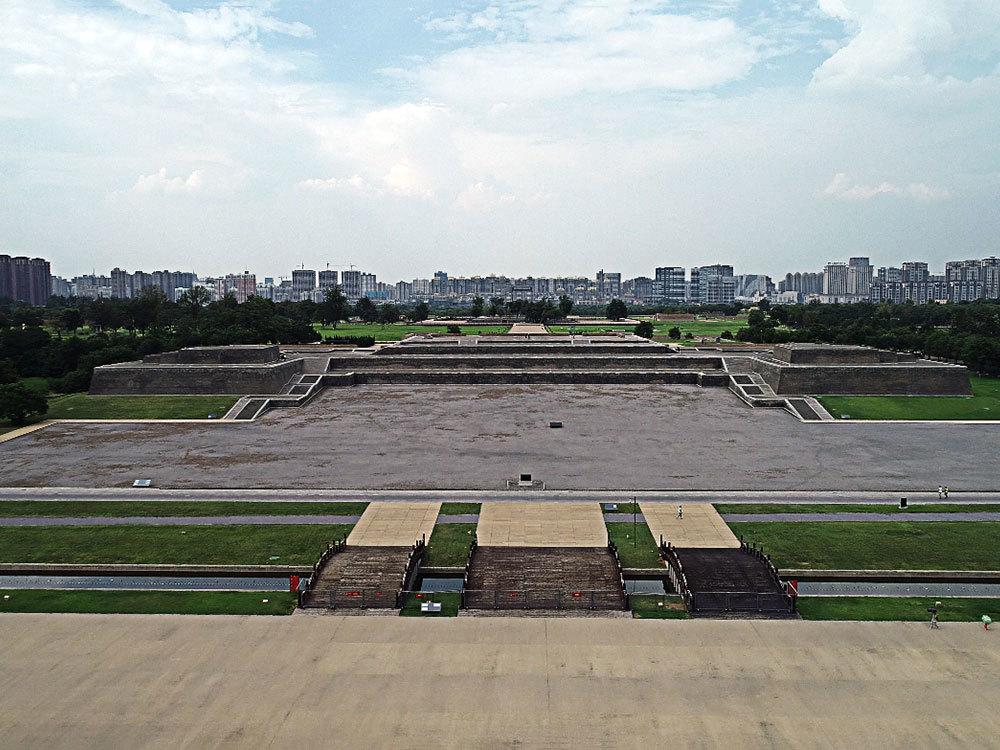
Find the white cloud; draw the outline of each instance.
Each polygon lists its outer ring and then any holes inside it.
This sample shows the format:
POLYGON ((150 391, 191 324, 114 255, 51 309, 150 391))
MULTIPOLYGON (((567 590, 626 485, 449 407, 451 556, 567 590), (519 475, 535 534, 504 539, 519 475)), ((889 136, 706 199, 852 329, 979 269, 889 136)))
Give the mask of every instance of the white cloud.
POLYGON ((853 182, 849 176, 844 173, 838 173, 824 190, 823 194, 846 200, 869 200, 879 196, 887 195, 905 197, 924 201, 949 199, 950 195, 948 189, 934 188, 922 183, 911 183, 904 186, 900 186, 887 181, 883 181, 876 185, 866 185, 853 182))
POLYGON ((160 168, 157 172, 139 177, 133 187, 133 192, 148 194, 159 193, 168 195, 193 193, 202 189, 204 181, 202 170, 194 170, 186 177, 177 176, 168 178, 166 168, 160 168))

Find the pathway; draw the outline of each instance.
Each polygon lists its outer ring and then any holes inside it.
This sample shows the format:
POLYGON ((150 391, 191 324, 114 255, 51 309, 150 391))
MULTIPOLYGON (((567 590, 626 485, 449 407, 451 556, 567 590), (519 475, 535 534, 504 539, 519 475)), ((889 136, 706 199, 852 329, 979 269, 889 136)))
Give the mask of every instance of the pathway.
MULTIPOLYGON (((1000 512, 964 512, 950 513, 944 512, 912 513, 893 513, 889 514, 848 512, 846 513, 781 513, 759 514, 726 514, 721 517, 727 522, 864 522, 887 521, 925 522, 942 521, 1000 521, 1000 512)), ((685 516, 687 510, 685 505, 685 516)))
POLYGON ((421 538, 429 539, 439 514, 441 502, 396 503, 374 502, 369 504, 348 537, 348 546, 379 546, 390 547, 397 546, 408 547, 421 538))
POLYGON ((356 515, 258 515, 238 516, 181 516, 87 517, 0 517, 0 527, 29 527, 135 525, 163 526, 182 525, 206 526, 213 525, 286 525, 351 524, 356 523, 361 517, 356 515))
POLYGON ((662 539, 676 547, 685 548, 731 548, 740 546, 738 540, 712 505, 707 503, 683 503, 683 518, 678 518, 677 507, 673 505, 641 503, 644 518, 657 543, 662 539))
POLYGON ((591 502, 542 503, 541 502, 495 502, 484 504, 481 509, 477 529, 478 544, 483 546, 526 547, 603 547, 607 545, 607 531, 599 504, 591 502))

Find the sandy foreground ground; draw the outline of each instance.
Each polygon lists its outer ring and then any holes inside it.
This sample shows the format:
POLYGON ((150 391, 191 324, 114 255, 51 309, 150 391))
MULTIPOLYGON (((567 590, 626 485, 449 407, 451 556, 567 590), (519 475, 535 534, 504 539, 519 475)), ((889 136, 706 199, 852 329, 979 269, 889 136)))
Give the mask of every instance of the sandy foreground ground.
POLYGON ((619 619, 464 618, 432 620, 342 616, 239 617, 54 615, 0 615, 5 646, 0 652, 0 738, 10 748, 412 747, 515 748, 590 747, 860 748, 995 747, 1000 736, 1000 636, 979 625, 945 623, 935 632, 925 624, 734 621, 640 621, 619 619))
POLYGON ((150 478, 158 488, 500 489, 526 472, 552 489, 932 490, 942 483, 957 491, 996 490, 996 446, 1000 437, 1000 424, 917 424, 801 423, 780 409, 751 409, 725 389, 688 386, 371 386, 327 390, 303 409, 275 409, 253 423, 131 424, 56 424, 0 445, 0 487, 126 487, 136 478, 150 478), (549 429, 550 420, 563 421, 563 429, 549 429))

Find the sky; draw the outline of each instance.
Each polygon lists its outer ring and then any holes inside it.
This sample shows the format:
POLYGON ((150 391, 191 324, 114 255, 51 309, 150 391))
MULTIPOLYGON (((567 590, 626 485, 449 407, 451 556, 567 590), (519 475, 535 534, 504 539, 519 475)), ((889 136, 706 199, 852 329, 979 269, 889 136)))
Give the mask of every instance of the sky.
POLYGON ((113 268, 193 270, 204 276, 250 270, 259 276, 288 276, 293 268, 359 268, 387 281, 428 277, 440 269, 452 275, 587 275, 603 270, 651 276, 655 266, 731 263, 739 274, 818 270, 828 261, 868 255, 876 266, 921 259, 939 271, 946 260, 1000 255, 1000 3, 995 0, 492 0, 166 2, 162 0, 0 0, 0 253, 45 257, 65 277, 113 268))

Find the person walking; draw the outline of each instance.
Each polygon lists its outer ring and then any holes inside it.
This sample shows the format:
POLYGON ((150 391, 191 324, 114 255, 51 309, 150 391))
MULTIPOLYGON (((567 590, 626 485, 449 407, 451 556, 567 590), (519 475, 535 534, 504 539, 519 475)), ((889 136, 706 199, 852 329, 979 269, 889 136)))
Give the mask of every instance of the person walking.
POLYGON ((931 629, 939 629, 938 618, 938 613, 936 608, 931 608, 931 618, 930 625, 931 629))
POLYGON ((682 505, 679 505, 678 508, 677 515, 678 519, 682 519, 683 517, 683 509, 682 505))
POLYGON ((941 484, 938 487, 938 500, 943 499, 944 495, 944 488, 941 484))
POLYGON ((943 488, 944 498, 947 499, 949 494, 949 490, 947 486, 946 486, 943 488))

